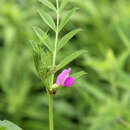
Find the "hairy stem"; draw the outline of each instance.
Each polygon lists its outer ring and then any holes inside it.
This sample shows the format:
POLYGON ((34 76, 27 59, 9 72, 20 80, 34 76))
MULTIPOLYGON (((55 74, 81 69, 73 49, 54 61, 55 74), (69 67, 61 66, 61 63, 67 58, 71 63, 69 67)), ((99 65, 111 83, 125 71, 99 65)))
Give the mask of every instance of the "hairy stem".
MULTIPOLYGON (((55 34, 56 34, 55 39, 54 50, 53 55, 53 59, 52 62, 53 60, 52 64, 53 68, 55 67, 56 59, 57 48, 58 40, 59 30, 58 32, 59 28, 59 5, 58 0, 56 0, 57 10, 57 23, 56 24, 57 26, 55 34)), ((54 130, 53 119, 53 96, 50 92, 49 94, 49 130, 54 130)), ((50 87, 52 87, 54 80, 53 82, 54 78, 54 74, 53 73, 51 79, 51 83, 50 87)))

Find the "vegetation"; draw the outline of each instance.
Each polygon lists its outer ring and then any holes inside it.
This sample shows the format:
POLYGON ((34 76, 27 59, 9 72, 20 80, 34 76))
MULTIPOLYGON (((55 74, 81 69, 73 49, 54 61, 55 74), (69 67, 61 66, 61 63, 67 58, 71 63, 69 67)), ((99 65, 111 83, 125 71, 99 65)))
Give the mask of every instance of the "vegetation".
MULTIPOLYGON (((60 46, 61 51, 58 52, 57 59, 57 64, 61 64, 62 67, 67 68, 72 67, 72 74, 82 70, 87 72, 87 76, 80 78, 78 76, 74 86, 69 88, 65 88, 58 90, 54 96, 54 126, 55 130, 113 130, 130 130, 130 79, 130 49, 129 36, 130 32, 129 28, 130 10, 130 4, 129 0, 75 0, 62 0, 67 4, 60 16, 60 18, 65 17, 69 10, 76 11, 72 16, 71 19, 60 33, 59 38, 60 39, 71 30, 75 30, 69 34, 73 39, 66 40, 67 44, 63 48, 60 46), (79 49, 87 50, 87 52, 67 65, 62 63, 61 61, 79 49), (78 9, 71 9, 76 6, 78 9), (76 30, 77 27, 82 29, 82 32, 80 29, 76 30)), ((51 31, 47 25, 43 22, 37 12, 37 10, 45 10, 56 22, 55 8, 48 6, 54 10, 47 9, 47 6, 42 4, 36 0, 0 0, 0 103, 0 120, 10 120, 25 130, 49 130, 48 123, 49 118, 48 115, 48 98, 45 87, 40 79, 39 79, 33 62, 32 49, 30 45, 30 41, 38 40, 36 35, 34 32, 37 26, 49 34, 51 42, 55 40, 55 33, 51 31)), ((56 2, 53 0, 49 0, 52 4, 56 6, 56 2)), ((57 76, 61 71, 59 69, 55 76, 54 82, 57 76)), ((5 129, 2 124, 0 130, 4 130, 5 129)), ((49 63, 50 58, 45 56, 49 63)), ((59 0, 59 4, 63 1, 59 0)), ((64 44, 61 39, 61 44, 64 44)), ((44 2, 46 0, 39 0, 44 2)))

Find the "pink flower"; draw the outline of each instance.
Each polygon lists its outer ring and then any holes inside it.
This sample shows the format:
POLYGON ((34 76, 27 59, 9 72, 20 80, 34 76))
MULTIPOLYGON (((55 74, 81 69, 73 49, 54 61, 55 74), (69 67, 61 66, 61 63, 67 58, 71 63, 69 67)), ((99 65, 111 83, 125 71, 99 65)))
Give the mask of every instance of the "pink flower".
POLYGON ((74 83, 74 78, 71 76, 69 76, 71 69, 71 68, 67 69, 66 69, 61 72, 58 76, 56 82, 56 84, 59 86, 61 86, 66 85, 64 86, 69 87, 73 85, 74 83))

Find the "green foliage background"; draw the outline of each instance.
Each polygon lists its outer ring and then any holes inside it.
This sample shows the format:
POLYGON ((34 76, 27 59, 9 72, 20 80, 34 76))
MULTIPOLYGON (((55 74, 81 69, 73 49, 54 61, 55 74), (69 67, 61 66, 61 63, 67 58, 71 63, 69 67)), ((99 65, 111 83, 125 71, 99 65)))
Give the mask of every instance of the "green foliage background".
MULTIPOLYGON (((57 61, 59 64, 62 59, 76 50, 81 49, 86 49, 88 53, 77 59, 68 66, 72 68, 72 73, 82 69, 88 73, 85 77, 78 79, 74 87, 64 89, 57 91, 57 93, 54 97, 54 108, 55 130, 130 130, 130 61, 130 28, 130 1, 128 0, 70 0, 70 4, 66 7, 70 9, 74 6, 78 7, 79 9, 65 28, 61 36, 78 27, 83 29, 83 31, 79 33, 67 44, 58 57, 57 61)), ((48 31, 48 29, 38 16, 36 10, 40 8, 48 11, 44 6, 39 4, 36 0, 0 0, 0 120, 9 120, 17 124, 25 130, 48 130, 48 99, 41 81, 37 76, 32 57, 32 52, 29 41, 35 37, 31 27, 35 26, 39 26, 48 31)), ((50 15, 55 18, 54 14, 50 11, 50 15)), ((62 15, 68 10, 66 9, 62 15)), ((55 4, 54 0, 51 1, 55 4)), ((52 33, 52 39, 54 38, 52 33)))

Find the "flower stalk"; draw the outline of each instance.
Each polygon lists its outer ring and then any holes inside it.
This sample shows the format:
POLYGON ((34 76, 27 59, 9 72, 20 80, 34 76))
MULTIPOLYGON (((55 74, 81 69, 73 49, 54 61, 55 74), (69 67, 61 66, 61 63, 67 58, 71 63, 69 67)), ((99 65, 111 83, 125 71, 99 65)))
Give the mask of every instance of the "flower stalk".
MULTIPOLYGON (((58 0, 56 0, 57 11, 56 12, 57 15, 56 26, 57 24, 55 34, 56 34, 55 37, 55 41, 54 48, 53 57, 52 62, 53 60, 52 65, 54 69, 56 62, 57 45, 58 43, 59 29, 59 4, 58 0)), ((49 93, 49 130, 54 130, 54 126, 53 115, 53 94, 51 93, 49 93)), ((50 89, 52 89, 53 84, 54 80, 54 74, 52 74, 51 81, 50 89)))
POLYGON ((49 94, 49 130, 54 130, 53 117, 53 95, 51 94, 49 94))
POLYGON ((60 12, 66 5, 67 4, 66 1, 62 1, 60 7, 59 6, 59 0, 56 0, 56 8, 51 2, 47 0, 47 3, 41 0, 39 2, 41 3, 50 9, 56 12, 56 24, 53 18, 46 12, 41 10, 38 10, 38 13, 45 24, 49 26, 55 33, 55 40, 53 46, 49 44, 50 39, 46 32, 45 32, 41 29, 38 27, 36 27, 33 29, 40 43, 36 44, 37 40, 33 42, 32 40, 31 44, 33 48, 33 56, 35 65, 38 75, 42 80, 48 94, 49 102, 49 130, 54 130, 53 115, 53 97, 56 93, 57 89, 65 87, 70 87, 74 85, 75 81, 75 77, 78 77, 84 74, 83 72, 79 72, 72 75, 70 75, 71 69, 72 68, 64 69, 63 69, 61 73, 57 76, 56 82, 54 82, 54 80, 55 72, 63 68, 63 67, 71 62, 86 51, 82 50, 75 52, 72 54, 68 56, 63 60, 56 66, 56 60, 58 51, 65 46, 65 45, 72 37, 78 33, 81 29, 74 30, 66 34, 60 39, 59 38, 59 34, 61 30, 62 30, 69 20, 72 15, 76 10, 74 9, 68 11, 64 17, 63 16, 60 23, 60 12))

